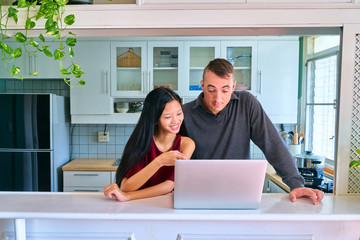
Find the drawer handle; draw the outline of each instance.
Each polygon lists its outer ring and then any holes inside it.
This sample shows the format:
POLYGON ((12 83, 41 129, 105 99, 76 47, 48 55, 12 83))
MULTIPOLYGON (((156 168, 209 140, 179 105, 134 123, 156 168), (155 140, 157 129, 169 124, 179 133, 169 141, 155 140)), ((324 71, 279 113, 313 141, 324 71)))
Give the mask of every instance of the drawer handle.
POLYGON ((74 174, 74 176, 98 176, 98 174, 74 174))
POLYGON ((87 190, 76 189, 72 191, 76 192, 99 192, 99 190, 88 190, 87 190))

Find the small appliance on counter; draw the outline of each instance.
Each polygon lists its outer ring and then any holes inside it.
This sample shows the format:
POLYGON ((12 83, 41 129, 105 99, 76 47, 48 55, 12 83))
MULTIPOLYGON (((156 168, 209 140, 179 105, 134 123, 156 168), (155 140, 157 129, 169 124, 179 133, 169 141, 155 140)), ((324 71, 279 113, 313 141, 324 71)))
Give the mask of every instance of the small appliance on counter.
POLYGON ((333 193, 333 181, 324 177, 323 172, 325 165, 325 159, 324 157, 313 154, 312 151, 306 151, 302 154, 298 154, 294 155, 298 169, 300 174, 305 180, 305 187, 311 187, 309 188, 319 189, 327 193, 333 193))

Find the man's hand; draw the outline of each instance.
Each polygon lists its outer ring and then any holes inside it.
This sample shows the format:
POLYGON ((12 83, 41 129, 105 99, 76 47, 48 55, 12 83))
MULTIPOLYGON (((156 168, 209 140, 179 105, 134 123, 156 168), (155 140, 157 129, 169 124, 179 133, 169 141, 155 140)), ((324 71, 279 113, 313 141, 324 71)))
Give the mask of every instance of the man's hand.
POLYGON ((324 193, 321 191, 317 189, 315 189, 304 187, 299 187, 301 188, 296 188, 291 191, 290 194, 290 200, 293 202, 295 202, 297 198, 304 197, 311 197, 314 205, 320 203, 324 196, 324 193))

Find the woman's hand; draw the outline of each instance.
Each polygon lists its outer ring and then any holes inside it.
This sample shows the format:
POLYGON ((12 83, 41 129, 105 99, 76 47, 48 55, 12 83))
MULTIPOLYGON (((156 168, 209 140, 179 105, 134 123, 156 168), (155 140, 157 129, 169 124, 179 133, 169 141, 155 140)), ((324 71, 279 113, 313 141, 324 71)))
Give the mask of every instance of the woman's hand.
POLYGON ((159 163, 160 163, 160 166, 173 166, 175 165, 175 161, 179 159, 187 159, 185 155, 180 152, 176 150, 172 150, 174 151, 170 151, 163 153, 156 158, 155 160, 159 163))
POLYGON ((121 202, 128 201, 129 199, 126 192, 121 191, 117 184, 115 183, 113 183, 104 187, 104 195, 112 199, 116 199, 121 202))

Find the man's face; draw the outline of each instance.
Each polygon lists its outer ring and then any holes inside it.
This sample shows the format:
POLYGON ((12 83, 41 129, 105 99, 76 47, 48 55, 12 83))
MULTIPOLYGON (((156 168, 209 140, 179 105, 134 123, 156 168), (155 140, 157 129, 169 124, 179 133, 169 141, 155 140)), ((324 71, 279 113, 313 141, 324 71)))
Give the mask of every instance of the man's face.
POLYGON ((233 79, 233 73, 228 77, 223 78, 218 76, 214 73, 210 71, 205 71, 204 78, 201 82, 201 86, 204 93, 203 103, 206 108, 210 111, 216 115, 218 115, 220 111, 224 109, 224 108, 230 101, 232 93, 235 89, 236 83, 233 79))

